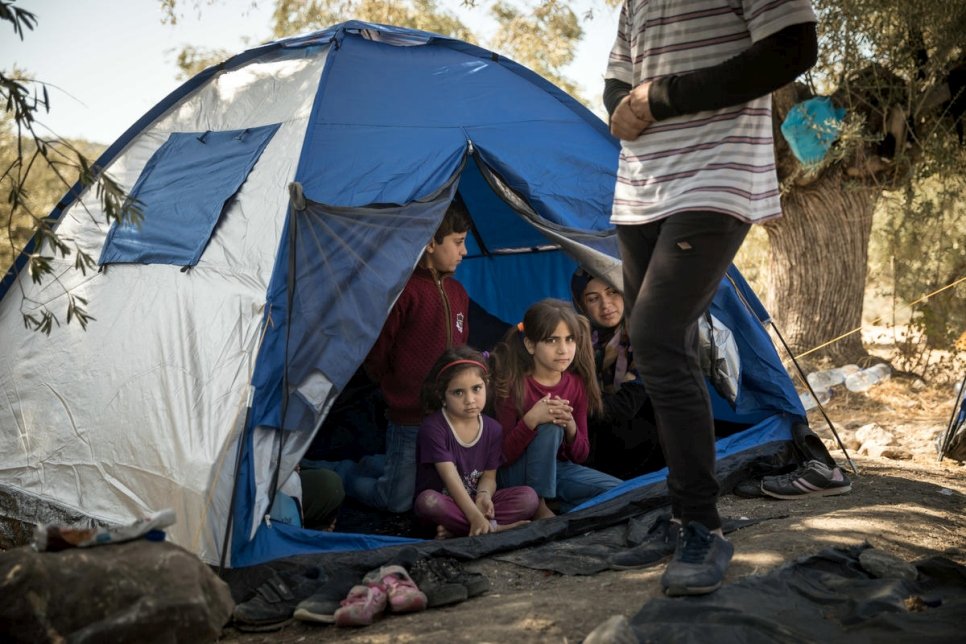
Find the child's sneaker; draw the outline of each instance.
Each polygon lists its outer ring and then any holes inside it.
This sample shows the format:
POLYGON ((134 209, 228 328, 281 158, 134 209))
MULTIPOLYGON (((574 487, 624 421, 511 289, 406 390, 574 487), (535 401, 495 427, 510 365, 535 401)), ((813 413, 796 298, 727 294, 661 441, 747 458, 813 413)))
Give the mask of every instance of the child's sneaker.
POLYGON ((829 467, 820 461, 816 460, 811 460, 802 467, 788 474, 763 477, 761 484, 761 491, 768 496, 781 499, 792 499, 810 496, 829 496, 847 493, 851 490, 851 483, 839 467, 829 467))
POLYGON ((326 578, 319 568, 314 567, 307 570, 279 573, 274 571, 270 577, 257 588, 254 596, 246 602, 236 605, 233 611, 233 622, 239 630, 253 632, 276 630, 292 618, 295 606, 301 601, 312 594, 325 584, 326 578))
POLYGON ((352 578, 347 576, 338 576, 330 578, 312 595, 298 603, 294 612, 295 619, 302 621, 331 624, 335 622, 335 613, 341 606, 341 600, 346 597, 348 592, 355 584, 352 578))
POLYGON ((401 565, 388 565, 372 571, 363 578, 363 582, 369 585, 378 585, 385 589, 388 596, 388 602, 391 612, 399 613, 420 611, 426 609, 428 601, 426 596, 417 586, 406 570, 401 565))
POLYGON ((341 602, 341 606, 334 614, 334 622, 339 626, 363 626, 371 624, 382 615, 385 610, 387 602, 387 594, 385 588, 377 584, 372 585, 357 585, 352 588, 346 598, 341 602))
POLYGON ((722 537, 709 531, 702 523, 691 521, 682 528, 674 554, 662 576, 661 583, 668 596, 695 595, 710 593, 720 587, 734 551, 733 545, 722 537))

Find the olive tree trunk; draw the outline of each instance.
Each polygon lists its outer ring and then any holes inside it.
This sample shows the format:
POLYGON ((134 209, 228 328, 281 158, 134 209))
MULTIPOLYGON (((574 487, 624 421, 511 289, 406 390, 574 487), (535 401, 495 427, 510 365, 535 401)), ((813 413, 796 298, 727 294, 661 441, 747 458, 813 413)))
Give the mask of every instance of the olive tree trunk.
POLYGON ((769 277, 765 301, 775 323, 796 356, 838 338, 835 342, 809 355, 810 359, 827 357, 837 364, 857 361, 866 355, 858 329, 861 325, 867 270, 868 248, 876 200, 882 189, 851 184, 833 171, 806 187, 787 192, 782 199, 784 217, 765 225, 771 248, 769 277))

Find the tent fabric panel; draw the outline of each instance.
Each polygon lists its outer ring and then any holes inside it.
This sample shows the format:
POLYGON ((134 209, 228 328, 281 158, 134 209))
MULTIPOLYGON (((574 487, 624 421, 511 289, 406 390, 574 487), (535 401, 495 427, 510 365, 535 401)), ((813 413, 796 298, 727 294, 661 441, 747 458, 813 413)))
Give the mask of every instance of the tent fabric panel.
MULTIPOLYGON (((242 469, 244 484, 239 484, 236 500, 234 529, 242 539, 239 543, 240 548, 244 540, 253 538, 258 527, 270 511, 270 489, 278 471, 276 484, 280 488, 286 485, 310 442, 314 432, 281 432, 271 427, 258 427, 243 433, 249 450, 243 454, 242 469)), ((219 544, 223 541, 223 535, 219 535, 219 544)), ((232 462, 233 474, 236 462, 232 462)))
POLYGON ((160 263, 195 266, 229 199, 236 193, 279 126, 275 124, 250 129, 215 132, 173 133, 151 158, 129 194, 130 199, 139 201, 144 220, 138 222, 114 223, 109 232, 99 260, 99 264, 120 263, 160 263))
POLYGON ((359 207, 374 204, 405 204, 427 198, 452 177, 463 162, 466 149, 466 138, 460 131, 434 128, 400 129, 334 124, 330 125, 317 120, 309 127, 303 146, 303 156, 297 175, 306 197, 315 202, 344 207, 359 207), (367 154, 366 149, 380 152, 367 154))
POLYGON ((575 128, 571 122, 548 119, 536 123, 528 122, 501 124, 497 126, 479 125, 466 129, 482 162, 550 224, 584 232, 613 231, 609 221, 620 149, 614 138, 602 136, 589 128, 575 128))
POLYGON ((460 128, 485 124, 503 126, 521 122, 530 124, 538 113, 541 121, 580 122, 573 110, 549 96, 545 89, 503 67, 499 60, 436 45, 401 47, 347 36, 333 56, 326 74, 324 95, 318 114, 320 122, 394 128, 417 128, 421 127, 460 128))
POLYGON ((198 553, 207 518, 208 487, 225 445, 227 433, 244 406, 247 395, 246 355, 253 354, 260 327, 260 307, 248 284, 201 272, 188 276, 169 266, 124 267, 92 277, 71 292, 92 302, 97 318, 85 331, 74 325, 61 327, 49 337, 24 329, 17 307, 2 306, 0 328, 6 340, 0 350, 0 391, 0 465, 6 482, 24 492, 59 503, 106 522, 125 523, 151 511, 172 507, 179 521, 168 531, 173 541, 198 553))
POLYGON ((485 253, 494 253, 509 250, 517 250, 543 246, 551 243, 543 234, 515 211, 510 205, 493 191, 481 173, 476 162, 470 162, 466 167, 460 178, 459 191, 473 220, 474 230, 467 238, 467 258, 479 257, 485 253))
POLYGON ((253 539, 232 557, 232 567, 252 566, 284 557, 316 554, 320 552, 337 553, 348 552, 414 544, 422 540, 403 537, 314 531, 274 521, 270 526, 266 524, 260 525, 253 539))
POLYGON ((338 391, 344 387, 375 341, 391 306, 404 286, 456 191, 456 174, 430 200, 401 206, 362 208, 340 208, 309 202, 305 210, 294 213, 296 240, 294 250, 288 241, 293 231, 290 219, 268 294, 268 316, 272 322, 266 332, 253 380, 255 391, 252 418, 253 425, 312 431, 321 419, 305 408, 304 398, 292 390, 314 372, 323 373, 338 391), (283 424, 281 399, 282 375, 287 367, 290 391, 287 414, 283 424), (292 309, 288 312, 289 262, 291 252, 295 252, 292 309))
POLYGON ((793 384, 784 368, 771 340, 754 311, 745 305, 745 300, 736 288, 736 284, 747 284, 736 270, 723 277, 709 311, 730 329, 737 345, 741 359, 741 369, 738 395, 733 409, 738 414, 757 414, 763 411, 792 414, 804 418, 804 410, 793 384))
MULTIPOLYGON (((129 191, 151 157, 173 132, 240 129, 282 123, 216 228, 201 260, 188 274, 173 266, 125 264, 85 276, 72 269, 72 261, 53 260, 58 281, 71 293, 86 298, 95 319, 85 332, 75 325, 63 325, 48 337, 26 330, 20 314, 57 297, 48 282, 38 287, 22 274, 0 302, 0 361, 9 377, 0 376, 0 468, 13 489, 108 522, 124 524, 145 513, 172 506, 179 521, 167 531, 170 539, 213 563, 219 558, 214 534, 223 529, 231 490, 221 473, 235 466, 230 438, 244 414, 252 368, 263 321, 265 296, 284 221, 287 194, 282 188, 293 178, 325 51, 296 58, 274 55, 237 70, 216 74, 155 117, 148 129, 131 136, 105 170, 129 191), (286 89, 287 82, 299 87, 297 93, 286 89)), ((57 230, 97 258, 108 230, 94 191, 88 190, 63 210, 57 230)))
POLYGON ((466 289, 471 298, 488 312, 509 324, 514 325, 521 320, 527 308, 538 300, 548 297, 570 300, 569 277, 577 267, 575 261, 561 251, 554 250, 541 253, 497 255, 464 259, 455 276, 466 289), (568 276, 566 281, 560 279, 561 274, 568 276))

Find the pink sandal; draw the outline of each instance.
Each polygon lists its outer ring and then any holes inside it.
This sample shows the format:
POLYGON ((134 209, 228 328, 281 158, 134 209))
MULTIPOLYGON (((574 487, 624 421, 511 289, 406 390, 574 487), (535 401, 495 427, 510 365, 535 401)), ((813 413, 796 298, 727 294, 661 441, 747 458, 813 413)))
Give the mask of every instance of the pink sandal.
POLYGON ((334 621, 339 626, 363 626, 370 625, 384 613, 387 603, 387 591, 381 584, 372 584, 370 585, 355 585, 349 592, 346 598, 341 601, 341 607, 334 612, 334 621))
POLYGON ((363 578, 363 582, 369 585, 379 585, 383 587, 388 595, 388 600, 390 611, 396 613, 415 612, 424 610, 427 605, 427 597, 416 585, 404 567, 397 565, 388 565, 370 572, 363 578))

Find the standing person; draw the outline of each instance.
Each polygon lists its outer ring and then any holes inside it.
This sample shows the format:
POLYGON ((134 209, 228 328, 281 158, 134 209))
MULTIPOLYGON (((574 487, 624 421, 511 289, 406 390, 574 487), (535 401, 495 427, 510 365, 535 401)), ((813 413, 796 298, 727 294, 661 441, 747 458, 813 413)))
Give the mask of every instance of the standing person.
POLYGON ((471 224, 470 216, 458 194, 447 210, 440 225, 426 247, 419 263, 388 315, 381 332, 364 363, 367 373, 380 387, 386 403, 388 419, 385 456, 369 457, 343 474, 346 493, 372 507, 397 513, 406 512, 412 507, 416 477, 416 441, 423 415, 420 397, 420 388, 435 359, 447 348, 465 343, 468 337, 468 318, 469 298, 463 286, 452 277, 466 252, 465 240, 471 224))
POLYGON ((520 327, 510 329, 493 350, 491 357, 494 382, 496 415, 503 429, 503 452, 506 463, 497 473, 500 486, 527 485, 535 489, 540 499, 535 518, 547 518, 556 515, 547 504, 547 499, 554 499, 564 511, 620 484, 622 480, 582 465, 589 453, 587 426, 587 412, 600 412, 601 399, 594 368, 594 358, 589 336, 589 323, 564 301, 545 299, 529 307, 520 327))
POLYGON ((698 323, 751 225, 781 216, 773 146, 770 92, 786 84, 815 64, 817 53, 815 17, 808 0, 625 0, 605 77, 604 101, 610 115, 611 131, 622 143, 611 221, 617 225, 631 338, 639 369, 654 406, 659 434, 669 470, 668 483, 673 519, 683 525, 673 558, 662 576, 662 586, 668 595, 703 594, 720 587, 734 548, 722 535, 718 511, 713 417, 698 354, 698 323))
POLYGON ((487 397, 487 368, 482 355, 470 347, 462 346, 445 351, 431 369, 423 385, 422 398, 425 410, 429 413, 420 426, 416 455, 417 473, 414 511, 417 516, 436 525, 438 538, 483 534, 509 529, 528 522, 537 510, 538 502, 536 493, 532 488, 520 486, 497 489, 496 472, 502 460, 502 429, 497 421, 483 413, 487 397))
POLYGON ((592 327, 591 340, 594 352, 596 373, 602 396, 602 413, 590 415, 588 419, 590 451, 586 465, 621 478, 626 479, 663 468, 665 464, 660 449, 651 402, 636 367, 632 348, 625 324, 623 294, 607 282, 592 275, 582 268, 578 268, 571 278, 571 292, 575 309, 587 317, 592 327))

